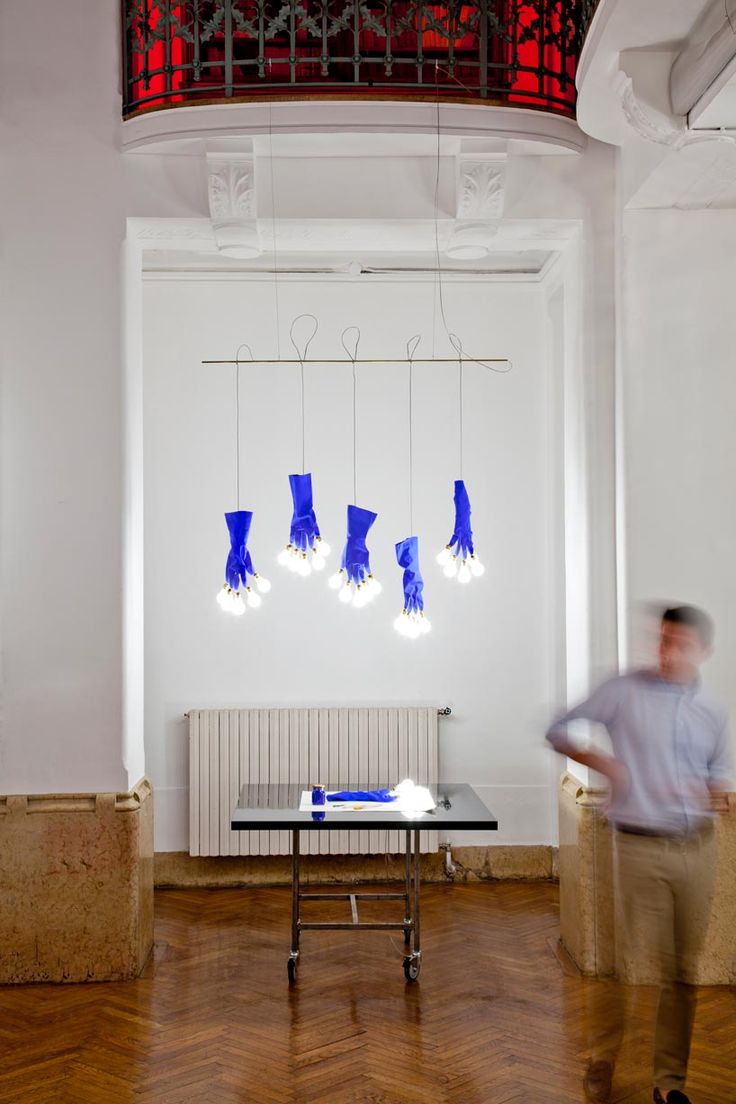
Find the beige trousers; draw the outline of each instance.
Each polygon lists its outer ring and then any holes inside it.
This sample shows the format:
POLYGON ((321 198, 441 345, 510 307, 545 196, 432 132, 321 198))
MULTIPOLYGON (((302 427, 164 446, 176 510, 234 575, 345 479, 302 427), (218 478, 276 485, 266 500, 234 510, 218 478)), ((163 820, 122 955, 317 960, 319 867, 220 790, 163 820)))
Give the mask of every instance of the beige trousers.
MULTIPOLYGON (((631 962, 649 962, 660 984, 654 1043, 654 1084, 664 1093, 685 1087, 696 1002, 695 982, 697 962, 704 943, 712 901, 716 867, 715 836, 712 824, 683 841, 616 832, 614 849, 616 886, 621 920, 616 935, 619 976, 632 976, 631 962)), ((625 996, 620 985, 606 985, 594 997, 594 1056, 614 1062, 622 1041, 625 1015, 625 996)))

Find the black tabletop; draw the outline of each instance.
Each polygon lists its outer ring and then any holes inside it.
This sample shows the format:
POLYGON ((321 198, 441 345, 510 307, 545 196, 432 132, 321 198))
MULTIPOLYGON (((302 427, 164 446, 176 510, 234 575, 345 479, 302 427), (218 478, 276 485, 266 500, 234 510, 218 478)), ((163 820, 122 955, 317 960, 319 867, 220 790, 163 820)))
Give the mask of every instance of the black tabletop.
MULTIPOLYGON (((430 812, 410 817, 399 811, 382 809, 374 811, 367 807, 360 811, 330 811, 330 802, 314 811, 325 811, 325 819, 314 819, 312 812, 301 812, 299 808, 302 791, 312 789, 307 783, 253 784, 243 786, 238 803, 232 813, 231 830, 301 829, 306 830, 408 829, 493 831, 498 829, 498 821, 467 783, 439 783, 427 786, 436 802, 436 808, 430 812)), ((330 786, 328 790, 377 788, 353 783, 330 786)))

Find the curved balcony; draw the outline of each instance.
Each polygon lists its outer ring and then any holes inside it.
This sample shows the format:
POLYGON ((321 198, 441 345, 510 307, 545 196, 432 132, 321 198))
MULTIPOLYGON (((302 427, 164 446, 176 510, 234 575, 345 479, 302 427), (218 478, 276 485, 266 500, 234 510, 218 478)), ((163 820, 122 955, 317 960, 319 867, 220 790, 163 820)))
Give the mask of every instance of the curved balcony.
POLYGON ((431 100, 531 108, 575 117, 575 71, 585 34, 598 0, 476 0, 470 3, 435 4, 388 0, 190 0, 181 4, 167 0, 124 0, 124 119, 157 109, 193 105, 277 100, 352 99, 431 100))

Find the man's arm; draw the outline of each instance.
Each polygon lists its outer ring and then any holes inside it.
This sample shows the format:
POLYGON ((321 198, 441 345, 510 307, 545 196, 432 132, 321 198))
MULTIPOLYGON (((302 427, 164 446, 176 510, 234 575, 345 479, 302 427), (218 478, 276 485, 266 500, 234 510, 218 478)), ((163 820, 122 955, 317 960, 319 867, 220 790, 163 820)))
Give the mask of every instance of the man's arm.
POLYGON ((573 721, 583 719, 609 727, 615 716, 618 705, 620 689, 620 679, 612 678, 600 685, 590 697, 555 720, 546 734, 546 739, 557 752, 605 776, 610 782, 614 800, 625 793, 629 784, 628 770, 617 759, 596 750, 583 748, 570 737, 568 726, 573 721))
POLYGON ((719 812, 728 812, 730 807, 734 806, 733 795, 734 781, 728 718, 726 714, 717 738, 714 752, 709 763, 708 787, 713 798, 714 809, 719 812))

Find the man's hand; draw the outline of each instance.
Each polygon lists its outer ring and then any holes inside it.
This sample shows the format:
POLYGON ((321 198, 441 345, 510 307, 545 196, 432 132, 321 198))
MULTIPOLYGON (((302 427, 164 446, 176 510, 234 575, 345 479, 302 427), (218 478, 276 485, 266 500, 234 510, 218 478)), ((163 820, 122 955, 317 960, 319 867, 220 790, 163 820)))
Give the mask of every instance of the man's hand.
POLYGON ((714 812, 723 816, 736 815, 736 794, 715 788, 711 786, 711 807, 714 812))

